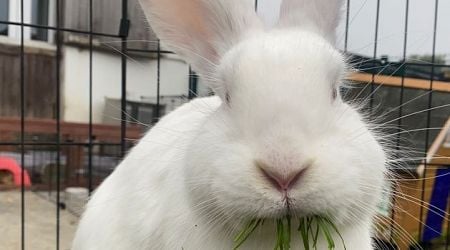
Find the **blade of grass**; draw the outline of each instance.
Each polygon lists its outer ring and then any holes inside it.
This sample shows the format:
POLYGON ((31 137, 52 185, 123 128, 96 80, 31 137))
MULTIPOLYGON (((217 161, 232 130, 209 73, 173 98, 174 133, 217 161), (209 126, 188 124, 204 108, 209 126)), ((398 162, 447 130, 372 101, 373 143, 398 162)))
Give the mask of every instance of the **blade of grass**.
POLYGON ((338 235, 341 240, 342 244, 343 244, 344 250, 346 250, 346 247, 345 242, 343 238, 335 224, 328 218, 324 217, 324 218, 327 222, 333 229, 338 235))
POLYGON ((291 218, 288 214, 286 217, 286 227, 284 241, 284 248, 287 250, 288 250, 292 247, 290 247, 291 243, 291 218))
POLYGON ((241 230, 239 234, 235 237, 234 241, 240 241, 241 238, 244 237, 244 236, 252 226, 256 221, 254 218, 253 220, 252 220, 248 223, 246 225, 243 230, 241 230))
MULTIPOLYGON (((313 217, 315 218, 311 219, 316 221, 315 225, 316 224, 315 232, 314 233, 311 229, 311 233, 313 234, 313 248, 316 249, 317 249, 317 245, 319 233, 319 224, 317 222, 317 217, 313 217)), ((312 229, 312 226, 311 227, 312 229)))
POLYGON ((274 248, 274 250, 278 250, 280 242, 280 236, 279 238, 280 233, 279 224, 280 223, 278 219, 276 221, 276 234, 277 238, 276 240, 276 244, 274 248))
POLYGON ((317 218, 317 222, 320 226, 320 228, 321 228, 326 240, 327 240, 328 245, 328 249, 331 250, 335 248, 335 244, 332 236, 329 230, 329 225, 327 221, 321 218, 317 218))
POLYGON ((302 238, 302 239, 305 250, 309 250, 309 241, 308 226, 305 218, 301 218, 299 222, 300 226, 299 224, 298 232, 299 230, 302 238))
POLYGON ((250 222, 240 234, 236 237, 235 242, 235 246, 233 249, 235 250, 239 248, 249 237, 259 225, 261 223, 262 219, 258 219, 258 220, 255 219, 251 221, 250 222))
POLYGON ((283 247, 283 241, 284 233, 283 231, 284 227, 283 223, 283 219, 277 219, 277 243, 275 247, 276 250, 284 250, 283 247))

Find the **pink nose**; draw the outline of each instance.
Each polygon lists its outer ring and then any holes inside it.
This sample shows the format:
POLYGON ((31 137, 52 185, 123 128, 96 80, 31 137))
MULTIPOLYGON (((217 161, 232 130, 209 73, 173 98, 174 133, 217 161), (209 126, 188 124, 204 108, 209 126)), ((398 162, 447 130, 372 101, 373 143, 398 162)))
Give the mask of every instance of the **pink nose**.
POLYGON ((281 192, 285 192, 289 190, 298 183, 299 179, 300 179, 307 169, 308 168, 303 168, 298 170, 286 173, 283 174, 271 171, 266 167, 265 168, 263 164, 258 164, 258 165, 264 176, 271 184, 281 192))

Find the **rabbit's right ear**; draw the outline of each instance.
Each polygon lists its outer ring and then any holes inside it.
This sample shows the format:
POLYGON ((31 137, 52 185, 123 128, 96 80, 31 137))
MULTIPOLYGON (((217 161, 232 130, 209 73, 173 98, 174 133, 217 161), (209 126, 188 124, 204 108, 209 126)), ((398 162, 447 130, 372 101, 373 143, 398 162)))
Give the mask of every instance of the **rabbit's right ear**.
POLYGON ((140 0, 144 12, 149 20, 150 25, 162 42, 172 50, 181 56, 201 75, 208 76, 219 61, 222 55, 251 32, 262 28, 262 25, 254 10, 254 0, 140 0))
POLYGON ((339 23, 343 4, 343 0, 283 0, 280 12, 280 19, 277 27, 289 27, 294 28, 296 27, 312 31, 322 36, 332 43, 335 44, 336 29, 339 23))

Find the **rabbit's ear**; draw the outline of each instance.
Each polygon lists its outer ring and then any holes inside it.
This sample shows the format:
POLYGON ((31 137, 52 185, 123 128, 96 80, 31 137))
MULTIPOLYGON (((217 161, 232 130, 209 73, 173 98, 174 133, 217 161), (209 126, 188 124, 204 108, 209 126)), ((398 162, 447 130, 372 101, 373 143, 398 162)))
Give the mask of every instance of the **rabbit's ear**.
POLYGON ((341 15, 343 3, 343 0, 283 0, 280 11, 280 19, 278 25, 280 27, 297 27, 315 32, 324 37, 334 44, 336 37, 336 29, 339 23, 341 15))
POLYGON ((181 56, 200 74, 207 76, 218 62, 223 54, 252 31, 260 29, 262 25, 254 10, 253 0, 140 0, 142 6, 152 28, 161 40, 163 44, 181 56))

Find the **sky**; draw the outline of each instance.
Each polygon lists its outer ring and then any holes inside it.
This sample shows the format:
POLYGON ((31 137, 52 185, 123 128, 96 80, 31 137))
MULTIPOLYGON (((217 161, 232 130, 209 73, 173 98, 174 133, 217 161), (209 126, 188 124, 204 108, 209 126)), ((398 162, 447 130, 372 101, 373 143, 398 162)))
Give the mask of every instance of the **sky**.
MULTIPOLYGON (((403 43, 404 39, 406 0, 381 0, 380 5, 379 28, 377 51, 377 57, 384 55, 388 55, 391 61, 401 60, 403 56, 403 43)), ((348 45, 348 50, 352 52, 368 56, 373 56, 374 52, 374 46, 377 0, 350 0, 350 19, 348 45)), ((409 14, 407 48, 406 46, 407 55, 422 54, 431 54, 433 45, 433 29, 434 21, 435 1, 431 0, 409 0, 409 14)), ((448 62, 450 59, 450 0, 439 1, 436 46, 436 54, 445 54, 448 62)), ((281 0, 259 0, 258 7, 258 13, 267 23, 271 24, 275 23, 278 18, 279 7, 281 0)), ((339 47, 344 49, 345 17, 343 17, 339 26, 337 34, 339 47)))

